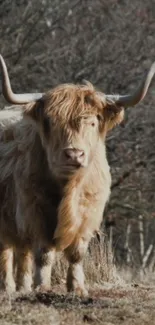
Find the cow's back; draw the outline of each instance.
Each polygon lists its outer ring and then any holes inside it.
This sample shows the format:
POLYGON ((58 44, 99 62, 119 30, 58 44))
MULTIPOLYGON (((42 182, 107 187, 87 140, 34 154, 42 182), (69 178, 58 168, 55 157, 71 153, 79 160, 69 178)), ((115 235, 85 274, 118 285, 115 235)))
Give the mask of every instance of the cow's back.
POLYGON ((16 226, 14 218, 15 214, 16 203, 15 194, 15 186, 13 176, 14 157, 15 149, 14 138, 14 134, 13 130, 17 122, 21 120, 21 112, 18 110, 2 110, 0 113, 0 240, 11 244, 15 241, 17 232, 16 226))

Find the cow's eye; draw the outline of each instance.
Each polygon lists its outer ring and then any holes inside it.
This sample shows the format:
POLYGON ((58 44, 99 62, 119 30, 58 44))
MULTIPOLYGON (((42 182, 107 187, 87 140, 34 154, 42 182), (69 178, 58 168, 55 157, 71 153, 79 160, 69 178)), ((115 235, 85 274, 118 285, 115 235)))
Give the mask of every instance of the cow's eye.
POLYGON ((95 117, 84 117, 85 123, 87 125, 93 127, 95 127, 96 123, 95 119, 93 118, 95 117))

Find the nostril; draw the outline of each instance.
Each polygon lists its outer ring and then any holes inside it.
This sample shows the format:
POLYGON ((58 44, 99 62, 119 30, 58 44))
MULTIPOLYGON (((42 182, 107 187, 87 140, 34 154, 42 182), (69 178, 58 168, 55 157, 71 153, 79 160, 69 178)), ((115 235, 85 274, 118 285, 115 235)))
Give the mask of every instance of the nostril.
POLYGON ((66 157, 67 158, 71 158, 72 154, 72 153, 70 149, 66 149, 65 148, 64 153, 66 157))
POLYGON ((79 152, 79 157, 83 157, 84 156, 84 152, 85 151, 81 150, 79 152))

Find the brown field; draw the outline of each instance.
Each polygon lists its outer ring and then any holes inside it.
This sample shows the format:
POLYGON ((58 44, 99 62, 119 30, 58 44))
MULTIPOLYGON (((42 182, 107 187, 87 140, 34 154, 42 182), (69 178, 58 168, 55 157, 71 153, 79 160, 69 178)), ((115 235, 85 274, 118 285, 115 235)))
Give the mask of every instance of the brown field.
POLYGON ((17 293, 9 296, 1 292, 0 299, 0 325, 57 325, 62 324, 69 325, 96 324, 113 325, 122 324, 131 325, 155 324, 155 285, 151 285, 151 282, 155 284, 155 280, 145 273, 140 283, 139 273, 133 274, 133 270, 119 271, 114 267, 112 254, 104 241, 99 244, 94 240, 91 245, 89 251, 86 257, 84 267, 89 290, 89 297, 82 299, 72 294, 67 294, 65 286, 66 269, 67 267, 66 263, 62 256, 58 256, 55 266, 52 273, 52 290, 47 292, 35 291, 29 294, 25 294, 17 293))
POLYGON ((119 324, 133 325, 148 324, 155 324, 155 286, 133 285, 122 285, 106 284, 102 286, 93 286, 90 291, 90 296, 86 299, 81 299, 72 296, 65 293, 64 285, 55 285, 51 291, 47 293, 35 293, 28 295, 23 295, 17 294, 11 297, 4 295, 0 295, 0 324, 4 325, 27 324, 31 325, 50 324, 55 325, 62 324, 71 325, 75 324, 79 325, 86 324, 102 324, 106 325, 119 324))

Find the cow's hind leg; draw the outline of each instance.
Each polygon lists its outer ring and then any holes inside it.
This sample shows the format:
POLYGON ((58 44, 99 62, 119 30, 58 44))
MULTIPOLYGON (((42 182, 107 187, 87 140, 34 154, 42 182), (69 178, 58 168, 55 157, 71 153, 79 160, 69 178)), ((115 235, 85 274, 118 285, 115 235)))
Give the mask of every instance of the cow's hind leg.
POLYGON ((16 289, 13 272, 13 249, 9 247, 3 246, 1 243, 0 245, 0 276, 1 288, 2 290, 6 290, 9 293, 11 293, 15 291, 16 289))
POLYGON ((50 290, 51 288, 51 272, 52 268, 55 258, 55 250, 54 248, 50 249, 46 248, 38 249, 35 255, 35 263, 36 267, 35 278, 35 287, 38 287, 39 289, 46 290, 50 290))
POLYGON ((33 262, 32 255, 31 251, 30 251, 26 249, 20 249, 16 251, 17 265, 17 275, 16 273, 17 281, 17 289, 20 291, 26 292, 30 292, 32 289, 32 270, 33 262))
POLYGON ((76 241, 64 251, 69 262, 69 266, 67 276, 67 288, 68 292, 74 292, 79 296, 80 296, 84 297, 88 295, 88 291, 85 287, 85 280, 83 268, 83 259, 87 249, 88 245, 88 243, 82 239, 76 241))

